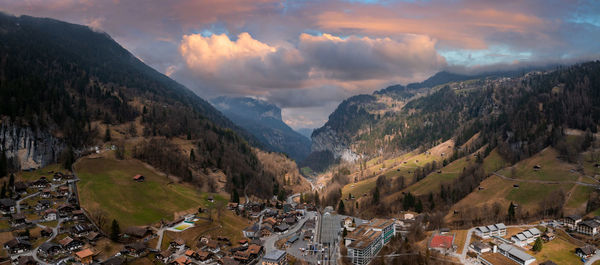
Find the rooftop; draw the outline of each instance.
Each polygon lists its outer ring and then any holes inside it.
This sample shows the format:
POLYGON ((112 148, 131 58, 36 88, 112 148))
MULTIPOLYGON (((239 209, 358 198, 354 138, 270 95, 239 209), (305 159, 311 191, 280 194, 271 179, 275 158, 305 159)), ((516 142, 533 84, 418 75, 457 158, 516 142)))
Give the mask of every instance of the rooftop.
POLYGON ((437 235, 433 237, 430 243, 430 248, 451 248, 453 243, 454 237, 453 235, 437 235))
POLYGON ((264 260, 273 261, 277 261, 287 254, 285 253, 287 252, 280 250, 275 250, 265 254, 263 258, 264 260))

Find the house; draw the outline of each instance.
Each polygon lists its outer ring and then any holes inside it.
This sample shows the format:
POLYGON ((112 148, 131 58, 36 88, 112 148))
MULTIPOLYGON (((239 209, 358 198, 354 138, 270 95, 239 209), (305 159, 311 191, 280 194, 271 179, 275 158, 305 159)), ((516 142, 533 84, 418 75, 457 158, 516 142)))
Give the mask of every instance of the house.
POLYGON ((594 219, 590 220, 589 220, 578 222, 577 227, 577 232, 587 235, 593 236, 597 234, 599 232, 600 222, 594 219))
POLYGON ((11 254, 17 254, 25 252, 30 251, 32 246, 30 242, 22 239, 14 238, 4 244, 4 248, 11 254))
POLYGON ((137 257, 143 256, 144 255, 147 249, 146 245, 142 242, 133 242, 135 243, 127 244, 125 247, 125 252, 132 256, 137 257))
POLYGON ((50 188, 47 188, 43 189, 40 195, 41 198, 47 199, 52 197, 52 192, 50 188))
POLYGON ((50 208, 51 204, 51 202, 50 200, 42 199, 43 200, 39 200, 35 207, 36 212, 37 211, 41 211, 50 208))
POLYGON ((203 262, 209 260, 211 258, 212 254, 211 252, 203 251, 196 251, 196 255, 198 260, 203 261, 203 262))
POLYGON ((295 235, 291 237, 286 241, 286 245, 289 246, 293 245, 293 244, 299 240, 299 236, 297 235, 295 235))
POLYGON ((352 227, 353 221, 354 223, 353 218, 349 217, 345 217, 347 218, 344 218, 343 222, 343 226, 346 228, 352 227))
POLYGON ((72 205, 68 204, 63 204, 57 208, 58 214, 59 217, 64 218, 70 217, 74 208, 72 205))
POLYGON ((14 213, 16 214, 11 214, 11 222, 12 226, 18 226, 23 225, 27 223, 25 216, 23 213, 14 213))
POLYGON ((470 245, 470 249, 479 254, 481 254, 486 253, 491 251, 491 247, 487 244, 484 243, 480 241, 475 241, 470 245))
POLYGON ((246 228, 242 231, 244 236, 248 238, 254 238, 260 236, 258 235, 259 229, 259 225, 256 223, 246 228))
POLYGON ((47 227, 42 230, 41 231, 40 233, 42 237, 51 237, 53 234, 53 230, 49 227, 47 227))
POLYGON ((478 237, 486 239, 494 236, 498 236, 501 237, 506 235, 506 228, 505 224, 501 223, 499 223, 494 225, 482 226, 475 228, 475 233, 478 237))
POLYGON ((555 237, 555 234, 552 232, 547 232, 542 235, 542 239, 546 242, 552 241, 555 237))
POLYGON ((582 221, 582 217, 578 215, 572 215, 565 217, 563 221, 565 226, 566 226, 571 230, 576 230, 577 228, 578 223, 582 221))
POLYGON ((78 249, 82 247, 84 244, 83 242, 77 239, 74 239, 68 236, 63 239, 59 241, 59 243, 62 247, 64 249, 69 251, 73 251, 78 249))
POLYGON ((254 257, 256 257, 260 256, 263 251, 263 247, 259 245, 255 244, 250 244, 247 250, 250 255, 254 257))
POLYGON ((81 209, 77 210, 72 211, 72 216, 73 220, 86 220, 86 217, 84 211, 81 209))
POLYGON ((285 219, 284 217, 284 222, 289 225, 292 225, 296 223, 297 221, 295 217, 286 217, 285 219))
POLYGON ((93 253, 89 248, 76 252, 75 254, 76 260, 82 264, 91 264, 93 261, 93 253))
POLYGON ((227 206, 229 210, 233 210, 237 209, 239 204, 234 202, 228 202, 228 205, 227 206))
POLYGON ((57 212, 59 212, 55 209, 47 209, 46 211, 45 209, 43 216, 44 220, 48 221, 52 221, 57 220, 57 212))
POLYGON ((262 265, 287 265, 287 253, 284 251, 278 250, 274 250, 267 253, 263 256, 263 260, 261 264, 262 265))
POLYGON ((445 235, 434 235, 429 244, 429 249, 437 250, 438 251, 442 253, 445 253, 454 249, 454 236, 452 235, 447 236, 445 235))
POLYGON ((576 247, 575 254, 578 256, 582 258, 587 259, 593 255, 595 255, 597 251, 598 250, 594 247, 590 245, 585 245, 585 246, 577 248, 576 247))
POLYGON ((173 239, 170 243, 170 246, 174 248, 179 248, 177 247, 183 246, 185 245, 185 241, 183 240, 184 239, 178 238, 174 240, 173 239))
POLYGON ((0 212, 3 214, 7 214, 14 213, 16 209, 15 206, 16 206, 16 202, 14 200, 7 198, 2 198, 4 199, 0 199, 0 212))
POLYGON ((223 265, 239 265, 240 263, 231 257, 225 257, 221 259, 220 262, 223 265))
POLYGON ((272 217, 268 217, 263 220, 262 224, 271 224, 269 225, 273 226, 277 225, 277 221, 272 217))
POLYGON ((39 189, 43 189, 49 186, 50 185, 48 179, 47 181, 46 177, 42 176, 41 178, 33 182, 32 182, 30 186, 33 188, 39 189))
POLYGON ((101 234, 97 232, 93 231, 92 231, 90 232, 89 232, 87 236, 86 235, 86 239, 89 241, 87 242, 94 242, 98 240, 101 236, 101 234))
POLYGON ((207 198, 207 201, 212 202, 214 202, 214 197, 211 195, 210 194, 207 198))
POLYGON ((69 187, 66 185, 58 187, 57 196, 60 197, 65 197, 69 196, 69 187))
POLYGON ((532 256, 528 254, 524 251, 518 248, 511 245, 505 244, 501 244, 498 248, 498 253, 499 253, 505 256, 521 265, 528 265, 533 263, 536 259, 532 256))
POLYGON ((555 263, 552 261, 548 260, 546 261, 545 261, 539 264, 540 265, 559 265, 555 263))
POLYGON ((24 182, 20 181, 14 183, 14 189, 15 193, 20 194, 26 194, 27 192, 28 184, 24 182))
POLYGON ((206 250, 215 254, 219 252, 220 250, 220 248, 218 242, 214 240, 208 240, 208 242, 206 244, 206 250))
POLYGON ((86 237, 89 233, 89 232, 93 230, 90 225, 84 224, 77 224, 71 227, 71 234, 76 236, 77 237, 81 238, 82 237, 86 237))
POLYGON ((537 238, 541 236, 541 232, 536 228, 531 228, 529 229, 521 232, 517 234, 512 236, 510 240, 516 245, 522 247, 526 246, 526 245, 534 243, 534 242, 537 238))
POLYGON ((134 181, 139 182, 143 182, 145 181, 145 177, 142 175, 138 175, 140 174, 136 175, 133 178, 134 181))
POLYGON ((171 248, 169 248, 156 254, 155 257, 157 259, 163 263, 168 264, 168 262, 171 256, 174 252, 175 250, 171 248))
POLYGON ((188 257, 184 255, 181 256, 169 263, 169 264, 174 265, 187 265, 192 264, 192 260, 188 257))
POLYGON ((60 245, 57 244, 52 242, 44 242, 38 249, 38 253, 44 256, 52 256, 56 254, 62 250, 60 245))
POLYGON ((283 223, 279 225, 274 228, 275 231, 278 232, 284 232, 288 230, 289 229, 289 225, 288 225, 284 223, 283 223))

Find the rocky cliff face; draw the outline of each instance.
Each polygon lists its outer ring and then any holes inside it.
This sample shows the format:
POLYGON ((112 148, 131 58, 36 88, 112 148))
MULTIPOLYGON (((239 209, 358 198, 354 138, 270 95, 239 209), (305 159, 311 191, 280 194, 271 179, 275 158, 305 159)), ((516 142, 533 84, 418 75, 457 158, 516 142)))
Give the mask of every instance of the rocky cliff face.
POLYGON ((46 166, 51 163, 55 163, 64 147, 64 143, 59 139, 46 132, 39 130, 34 130, 29 127, 21 127, 3 121, 0 125, 0 149, 5 151, 8 159, 12 161, 14 165, 19 167, 23 170, 34 169, 46 166))
POLYGON ((312 135, 312 140, 311 151, 313 152, 330 151, 333 155, 335 159, 342 158, 343 160, 351 162, 357 159, 358 157, 355 153, 350 150, 349 146, 349 142, 346 138, 341 136, 337 134, 335 130, 327 126, 323 126, 319 132, 312 135))

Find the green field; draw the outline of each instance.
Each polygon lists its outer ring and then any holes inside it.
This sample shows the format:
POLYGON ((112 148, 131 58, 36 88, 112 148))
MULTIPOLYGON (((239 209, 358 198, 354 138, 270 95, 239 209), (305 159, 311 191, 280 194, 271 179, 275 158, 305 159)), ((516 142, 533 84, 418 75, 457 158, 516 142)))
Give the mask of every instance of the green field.
POLYGON ((515 171, 514 169, 515 176, 513 176, 513 168, 506 168, 500 171, 499 173, 507 177, 512 177, 520 179, 531 179, 549 181, 576 181, 578 177, 577 173, 570 172, 575 166, 562 161, 557 158, 558 154, 557 151, 551 148, 546 148, 539 153, 514 165, 515 171), (542 167, 538 171, 533 168, 536 164, 542 167))
POLYGON ((20 180, 27 181, 33 181, 38 179, 42 176, 45 176, 51 180, 53 176, 53 174, 49 172, 51 171, 56 172, 68 173, 69 171, 62 168, 62 166, 58 164, 52 164, 42 168, 31 171, 22 171, 17 174, 17 178, 20 180))
MULTIPOLYGON (((107 213, 109 219, 117 219, 123 228, 134 225, 147 225, 158 222, 162 219, 169 220, 174 219, 174 213, 204 207, 208 203, 206 199, 208 194, 198 192, 192 187, 187 185, 171 183, 167 177, 158 174, 138 160, 116 160, 104 158, 91 159, 83 158, 76 163, 74 168, 79 178, 78 187, 80 199, 83 207, 90 211, 101 209, 107 213), (133 181, 132 177, 137 174, 145 175, 146 181, 140 183, 133 181)), ((226 200, 220 196, 214 196, 218 200, 226 200)))
POLYGON ((587 186, 583 186, 577 185, 579 186, 576 186, 566 204, 567 208, 577 208, 585 205, 588 200, 590 196, 590 194, 594 189, 591 187, 587 186))
POLYGON ((553 240, 547 243, 544 243, 542 250, 538 253, 534 253, 530 252, 540 263, 547 260, 551 260, 557 264, 582 264, 579 257, 575 255, 575 249, 577 246, 572 244, 557 237, 553 240))
POLYGON ((513 201, 521 205, 525 206, 536 207, 538 203, 542 201, 552 192, 556 190, 561 189, 566 193, 572 188, 574 184, 549 184, 527 183, 523 182, 519 184, 519 188, 512 188, 506 196, 507 201, 513 201))
POLYGON ((467 161, 467 157, 463 157, 463 158, 456 160, 449 164, 445 167, 441 169, 442 174, 435 171, 426 176, 425 178, 418 182, 408 187, 405 191, 411 192, 417 195, 422 195, 427 194, 431 192, 437 192, 442 184, 449 184, 460 175, 463 170, 469 163, 473 162, 471 157, 471 161, 467 161))

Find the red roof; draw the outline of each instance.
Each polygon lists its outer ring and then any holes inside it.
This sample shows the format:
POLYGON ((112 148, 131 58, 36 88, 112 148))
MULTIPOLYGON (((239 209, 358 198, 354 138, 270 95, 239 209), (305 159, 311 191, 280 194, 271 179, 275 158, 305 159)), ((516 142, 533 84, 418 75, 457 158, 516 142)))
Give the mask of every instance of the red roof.
POLYGON ((451 248, 452 246, 453 240, 453 236, 439 235, 437 235, 433 237, 430 243, 430 248, 451 248))
POLYGON ((136 175, 132 178, 135 180, 137 180, 143 178, 143 176, 141 175, 136 175))

